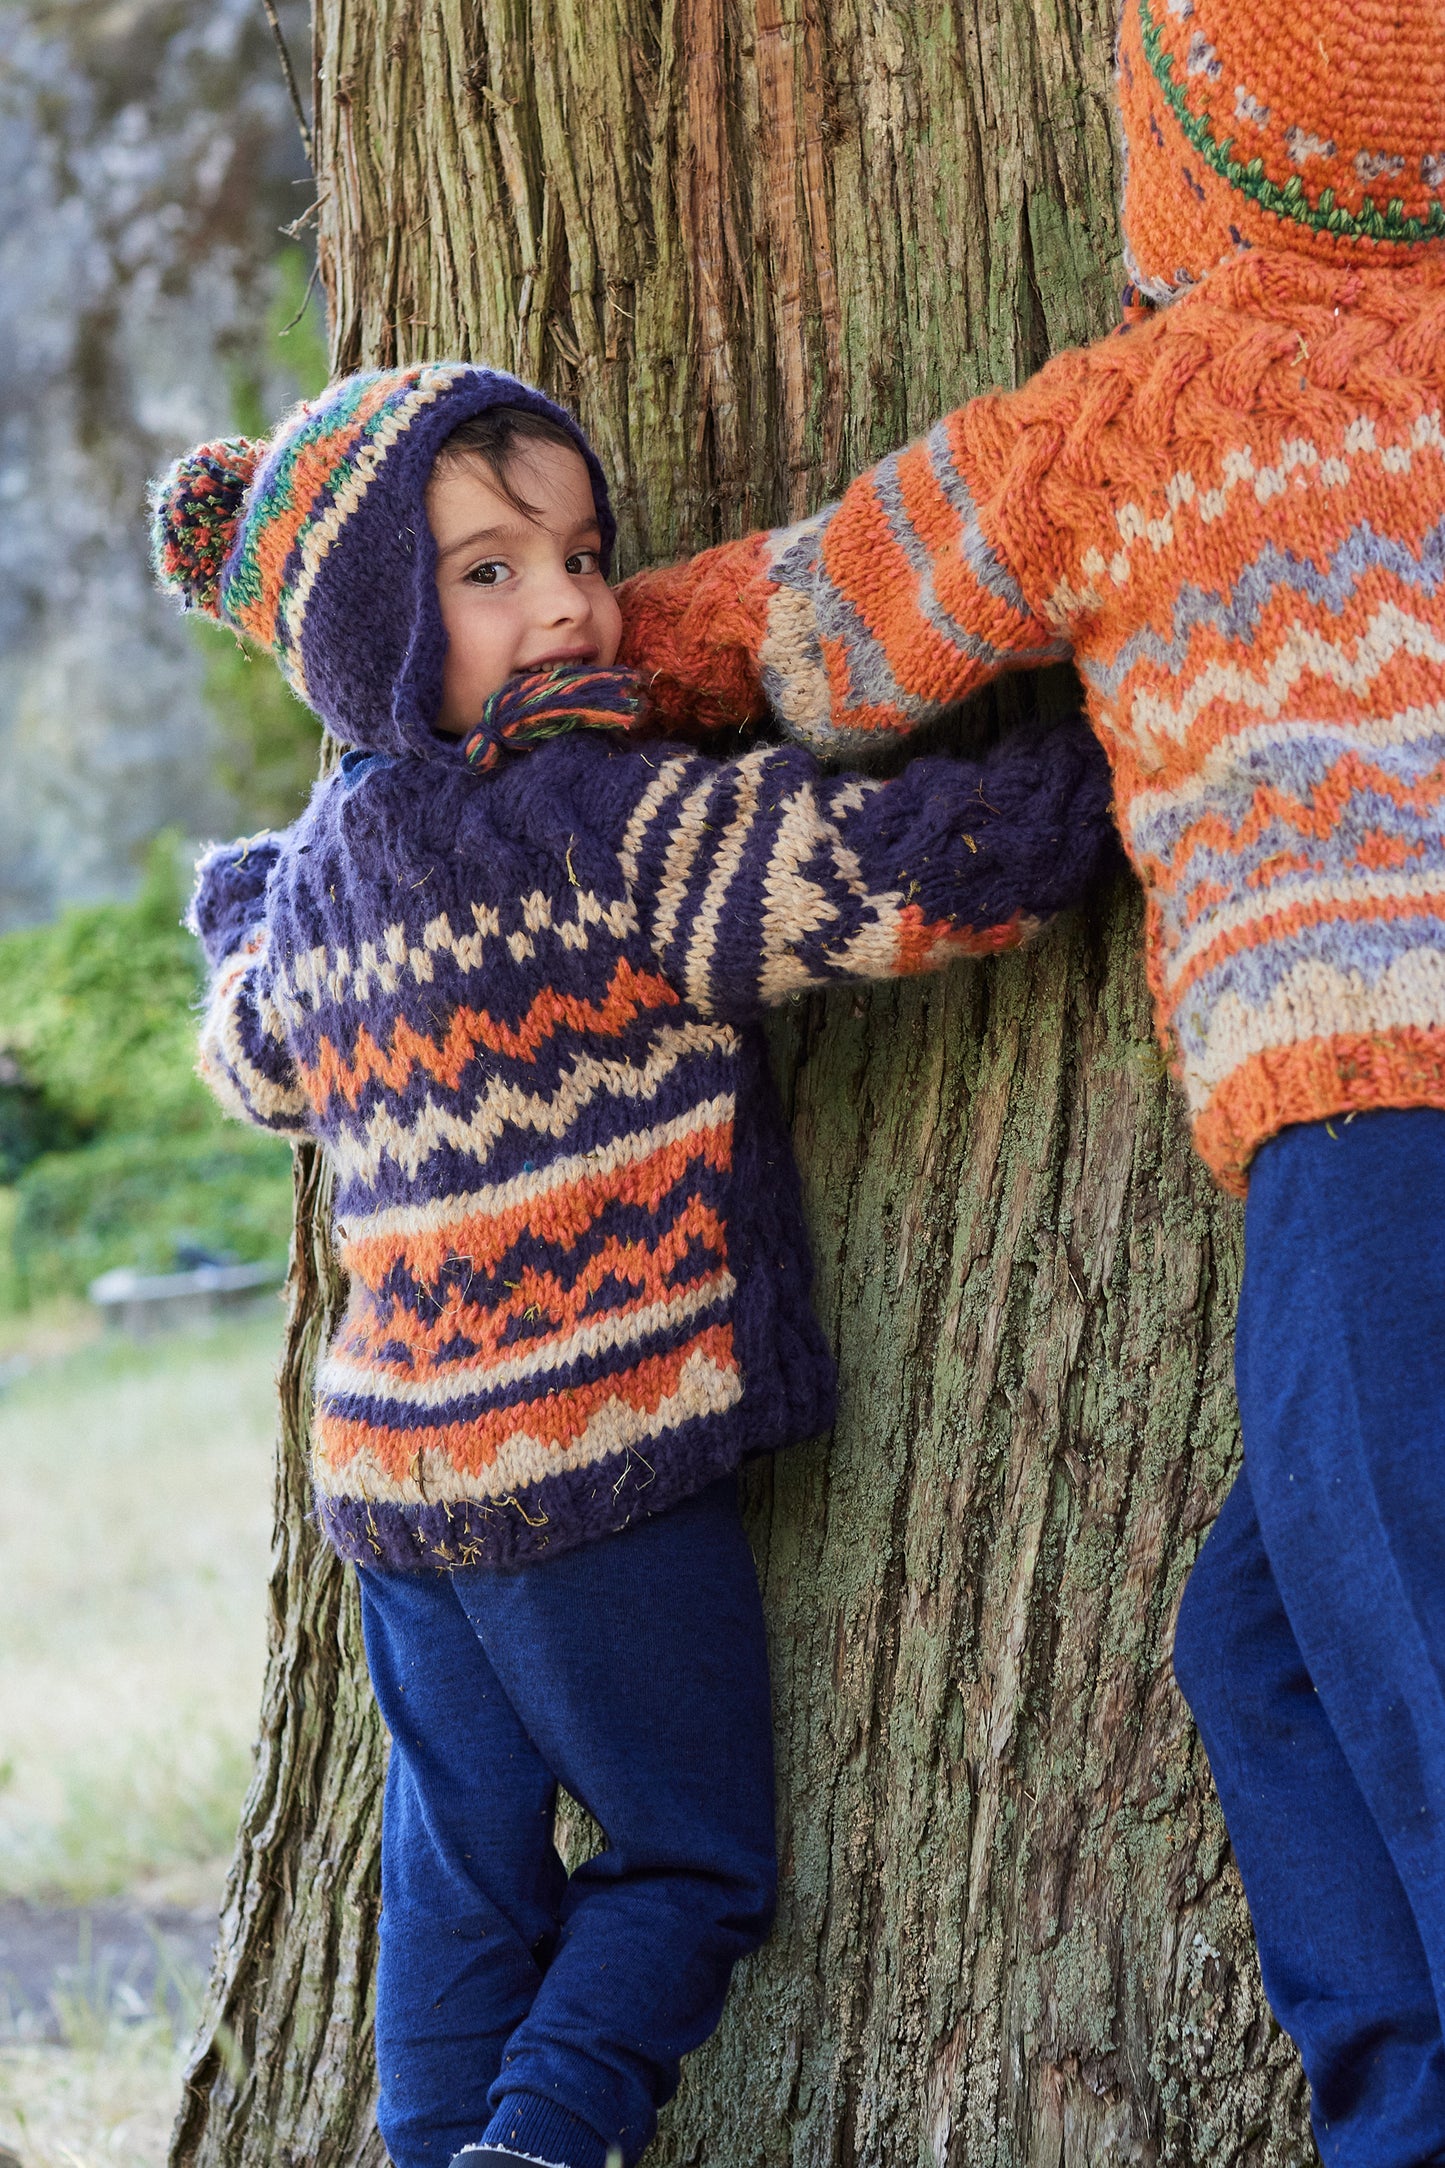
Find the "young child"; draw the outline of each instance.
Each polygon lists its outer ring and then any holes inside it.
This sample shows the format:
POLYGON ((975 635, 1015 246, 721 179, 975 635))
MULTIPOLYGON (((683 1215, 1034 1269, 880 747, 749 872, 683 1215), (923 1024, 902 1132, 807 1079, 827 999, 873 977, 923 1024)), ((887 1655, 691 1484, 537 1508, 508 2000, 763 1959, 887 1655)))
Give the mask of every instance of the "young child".
POLYGON ((1057 358, 1017 394, 979 397, 798 527, 729 545, 625 588, 623 656, 648 668, 655 702, 735 721, 773 709, 793 736, 823 753, 849 752, 912 728, 1001 670, 1072 653, 1111 763, 1125 844, 1146 890, 1149 979, 1205 1159, 1228 1190, 1249 1196, 1237 1359, 1245 1464, 1183 1600, 1174 1663, 1206 1744, 1253 1914, 1267 1994, 1302 2052, 1326 2161, 1379 2168, 1445 2161, 1445 914, 1445 19, 1438 0, 1307 0, 1288 17, 1245 0, 1125 0, 1116 79, 1127 163, 1123 221, 1132 274, 1156 309, 1123 335, 1057 358))
POLYGON ((732 1965, 767 1934, 775 1881, 769 1694, 761 1606, 734 1485, 741 1460, 827 1430, 834 1404, 831 1359, 813 1315, 798 1183, 756 1019, 805 987, 906 973, 1009 947, 1079 893, 1111 847, 1107 763, 1079 721, 979 763, 932 758, 887 783, 824 775, 808 752, 772 747, 726 762, 629 737, 637 680, 614 665, 621 619, 606 578, 614 528, 602 472, 574 422, 535 391, 484 368, 449 363, 353 377, 285 421, 268 445, 207 445, 172 471, 155 502, 158 569, 183 599, 262 640, 348 752, 293 829, 214 852, 202 862, 193 918, 215 971, 201 1066, 228 1109, 326 1148, 351 1302, 319 1371, 313 1463, 320 1525, 359 1573, 369 1668, 393 1742, 385 1803, 377 2040, 381 2130, 396 2168, 490 2159, 590 2168, 641 2154, 687 2054, 717 2025, 732 1965), (566 1879, 550 1836, 559 1781, 598 1818, 608 1849, 566 1879))

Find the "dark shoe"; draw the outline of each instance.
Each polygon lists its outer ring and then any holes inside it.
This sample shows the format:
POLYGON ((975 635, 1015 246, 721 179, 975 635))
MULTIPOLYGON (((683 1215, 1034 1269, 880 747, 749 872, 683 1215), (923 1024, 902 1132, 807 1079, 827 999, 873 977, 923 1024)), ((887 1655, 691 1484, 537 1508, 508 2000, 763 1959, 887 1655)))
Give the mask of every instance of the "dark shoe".
MULTIPOLYGON (((532 2156, 521 2155, 499 2148, 487 2146, 467 2147, 453 2157, 449 2168, 539 2168, 539 2165, 532 2156)), ((543 2163, 540 2168, 549 2168, 549 2164, 543 2163)))
MULTIPOLYGON (((533 2156, 520 2155, 504 2149, 488 2146, 467 2147, 452 2158, 449 2168, 539 2168, 533 2156)), ((543 2163, 540 2168, 549 2168, 549 2164, 543 2163)))

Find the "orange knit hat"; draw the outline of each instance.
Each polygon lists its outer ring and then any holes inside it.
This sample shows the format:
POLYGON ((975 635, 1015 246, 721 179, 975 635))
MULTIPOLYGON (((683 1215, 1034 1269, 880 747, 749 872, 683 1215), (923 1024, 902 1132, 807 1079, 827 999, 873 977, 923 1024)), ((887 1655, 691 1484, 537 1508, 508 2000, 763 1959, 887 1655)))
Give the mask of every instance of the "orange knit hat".
POLYGON ((1245 245, 1299 249, 1337 261, 1402 262, 1445 242, 1445 0, 1302 0, 1298 10, 1279 15, 1267 0, 1124 0, 1118 47, 1118 89, 1126 151, 1123 227, 1131 274, 1151 297, 1164 299, 1245 245))

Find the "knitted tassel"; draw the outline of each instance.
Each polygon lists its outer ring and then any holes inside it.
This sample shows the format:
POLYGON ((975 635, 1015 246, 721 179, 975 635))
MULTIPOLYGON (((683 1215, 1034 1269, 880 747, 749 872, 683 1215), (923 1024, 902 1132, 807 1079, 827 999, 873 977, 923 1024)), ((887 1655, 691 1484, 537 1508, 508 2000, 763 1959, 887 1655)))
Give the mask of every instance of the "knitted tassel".
POLYGON ((641 703, 641 681, 633 671, 614 668, 556 668, 513 676, 486 701, 480 724, 462 748, 467 762, 483 773, 498 767, 503 750, 516 753, 581 727, 625 734, 636 727, 641 703))

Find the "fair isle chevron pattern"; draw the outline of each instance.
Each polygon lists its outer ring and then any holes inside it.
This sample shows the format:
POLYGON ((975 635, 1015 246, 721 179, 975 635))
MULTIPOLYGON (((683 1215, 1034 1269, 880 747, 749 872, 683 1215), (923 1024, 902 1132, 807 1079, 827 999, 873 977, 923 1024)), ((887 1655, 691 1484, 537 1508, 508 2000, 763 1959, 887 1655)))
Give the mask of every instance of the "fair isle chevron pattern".
POLYGON ((1022 392, 979 399, 854 484, 838 504, 800 528, 724 546, 687 567, 639 576, 623 589, 625 655, 650 671, 658 704, 756 712, 764 692, 796 737, 832 752, 925 722, 999 671, 1073 653, 1112 766, 1123 838, 1148 893, 1149 970, 1161 1031, 1172 1042, 1204 1155, 1225 1185, 1241 1190, 1251 1153, 1281 1125, 1373 1106, 1445 1103, 1445 248, 1402 270, 1338 271, 1280 253, 1243 258, 1137 330, 1055 360, 1022 392))
POLYGON ((313 1472, 323 1524, 343 1556, 400 1566, 512 1561, 561 1548, 662 1508, 755 1454, 828 1427, 832 1366, 808 1301, 810 1271, 795 1172, 755 1022, 767 1006, 813 986, 913 972, 1011 945, 1080 892, 1110 847, 1107 764, 1077 719, 1037 745, 976 762, 920 761, 892 783, 824 777, 806 752, 769 748, 727 764, 665 748, 613 747, 591 731, 555 738, 479 773, 461 761, 350 757, 292 832, 214 853, 202 865, 194 919, 216 969, 202 1041, 202 1071, 229 1109, 277 1130, 322 1138, 336 1173, 336 1229, 351 1282, 350 1306, 319 1371, 313 1472))

